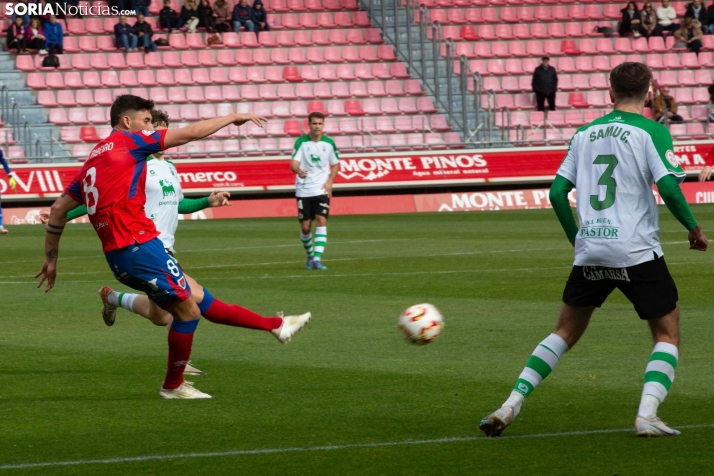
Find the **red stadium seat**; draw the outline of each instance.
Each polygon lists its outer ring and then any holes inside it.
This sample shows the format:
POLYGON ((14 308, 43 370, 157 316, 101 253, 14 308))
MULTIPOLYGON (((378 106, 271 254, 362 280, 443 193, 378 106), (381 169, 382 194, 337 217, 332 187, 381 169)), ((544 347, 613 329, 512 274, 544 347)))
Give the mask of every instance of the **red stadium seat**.
POLYGON ((569 94, 568 103, 575 107, 581 108, 588 107, 588 104, 582 92, 574 92, 569 94))
MULTIPOLYGON (((318 71, 319 78, 325 81, 333 81, 338 79, 338 77, 335 70, 335 66, 331 64, 326 65, 320 65, 318 71)), ((351 72, 351 66, 347 65, 350 69, 351 72)), ((339 67, 344 65, 338 65, 339 67)), ((345 70, 344 74, 347 74, 345 70)))

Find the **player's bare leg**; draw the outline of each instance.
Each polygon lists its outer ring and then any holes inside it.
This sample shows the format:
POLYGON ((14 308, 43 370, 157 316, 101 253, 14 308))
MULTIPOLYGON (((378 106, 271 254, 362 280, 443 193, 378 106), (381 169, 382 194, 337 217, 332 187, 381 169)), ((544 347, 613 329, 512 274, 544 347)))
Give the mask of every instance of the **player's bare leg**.
POLYGON ((200 318, 200 311, 193 298, 189 296, 187 300, 174 304, 169 310, 173 318, 168 337, 169 347, 169 355, 167 375, 160 391, 160 397, 168 399, 200 399, 211 398, 211 396, 196 389, 188 382, 183 379, 183 374, 190 357, 194 332, 200 318))
POLYGON ((555 331, 538 345, 531 356, 516 383, 509 397, 501 407, 481 420, 479 427, 486 435, 491 437, 500 436, 504 429, 511 425, 520 411, 521 406, 526 398, 535 388, 539 383, 551 373, 564 353, 575 345, 580 339, 586 330, 595 307, 576 307, 564 303, 561 309, 555 331))
MULTIPOLYGON (((208 293, 209 301, 203 302, 207 292, 196 280, 184 273, 186 279, 190 287, 193 299, 199 307, 202 314, 207 320, 219 324, 270 331, 281 343, 288 343, 294 335, 307 325, 311 317, 310 312, 301 315, 265 317, 239 306, 226 304, 216 299, 208 293)), ((173 317, 150 300, 147 296, 136 294, 131 295, 127 294, 118 305, 123 307, 146 318, 158 326, 166 326, 172 323, 173 317)), ((118 302, 120 293, 112 292, 111 288, 105 287, 108 291, 113 293, 109 299, 103 299, 103 303, 114 300, 118 302)), ((117 305, 110 309, 115 313, 117 305)))
POLYGON ((654 347, 645 372, 645 382, 635 424, 636 434, 642 437, 675 436, 681 433, 671 428, 657 417, 657 410, 660 403, 664 400, 674 379, 674 374, 678 361, 678 349, 680 341, 679 320, 679 310, 678 305, 672 312, 658 319, 648 320, 654 343, 654 347))

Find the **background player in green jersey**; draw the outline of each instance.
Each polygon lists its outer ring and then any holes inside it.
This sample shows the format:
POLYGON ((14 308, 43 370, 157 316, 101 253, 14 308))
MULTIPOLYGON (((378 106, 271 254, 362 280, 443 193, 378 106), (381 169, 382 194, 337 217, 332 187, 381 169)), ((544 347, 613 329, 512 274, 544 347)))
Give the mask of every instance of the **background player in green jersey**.
POLYGON ((706 251, 708 242, 692 214, 679 186, 685 175, 674 154, 671 135, 664 126, 642 116, 652 75, 648 67, 640 63, 623 63, 612 70, 610 77, 610 97, 614 104, 613 112, 579 129, 574 136, 550 191, 550 200, 569 241, 575 246, 575 262, 563 294, 563 304, 554 332, 536 347, 507 400, 499 409, 482 419, 479 427, 489 436, 497 436, 515 420, 525 399, 543 379, 549 375, 565 352, 576 344, 585 331, 596 307, 600 307, 611 292, 617 287, 631 301, 640 318, 648 322, 654 341, 654 348, 645 371, 645 381, 635 425, 637 436, 672 436, 680 433, 670 428, 657 417, 657 410, 672 384, 678 360, 679 334, 679 313, 677 288, 666 266, 659 240, 658 207, 651 188, 655 182, 661 197, 671 212, 689 231, 690 249, 706 251), (580 227, 575 222, 567 195, 574 188, 578 189, 577 211, 580 227))
POLYGON ((324 120, 324 114, 317 112, 312 112, 308 117, 310 134, 300 137, 296 140, 290 167, 292 172, 296 174, 296 196, 298 211, 298 217, 301 227, 301 240, 307 253, 306 269, 312 269, 323 270, 327 269, 321 262, 327 239, 327 223, 333 184, 339 169, 339 155, 334 141, 323 134, 324 120), (314 243, 311 232, 313 219, 316 223, 314 243))

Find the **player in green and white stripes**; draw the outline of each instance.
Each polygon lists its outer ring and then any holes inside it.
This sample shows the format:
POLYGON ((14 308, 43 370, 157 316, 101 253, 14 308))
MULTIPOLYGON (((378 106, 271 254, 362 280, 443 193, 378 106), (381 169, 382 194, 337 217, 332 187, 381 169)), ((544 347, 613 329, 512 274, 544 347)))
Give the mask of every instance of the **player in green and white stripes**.
POLYGON ((693 216, 679 186, 685 175, 674 154, 671 135, 664 126, 642 116, 652 76, 648 67, 640 63, 623 63, 612 70, 610 96, 614 104, 613 112, 579 129, 572 138, 568 151, 550 190, 550 200, 568 239, 575 248, 574 265, 563 294, 563 303, 555 330, 536 347, 515 384, 509 397, 499 409, 482 419, 479 427, 489 436, 499 436, 504 429, 512 424, 526 398, 552 372, 562 356, 576 344, 586 330, 595 308, 601 306, 612 291, 617 288, 632 302, 639 317, 648 322, 654 341, 654 347, 645 371, 644 385, 635 425, 636 436, 672 436, 680 434, 658 418, 657 413, 673 382, 678 361, 679 331, 678 290, 667 269, 659 240, 658 207, 651 188, 655 182, 662 199, 672 213, 687 230, 690 249, 705 251, 709 243, 693 216), (575 222, 567 195, 574 187, 578 191, 577 210, 580 227, 575 222))
POLYGON ((307 255, 306 269, 312 269, 323 270, 327 269, 321 262, 327 240, 327 220, 329 215, 330 201, 334 181, 339 169, 339 155, 334 141, 323 134, 324 120, 324 114, 317 112, 312 112, 308 117, 310 132, 296 140, 291 162, 291 171, 296 174, 296 198, 301 230, 300 238, 307 255), (316 223, 314 241, 312 234, 312 225, 313 219, 316 223))

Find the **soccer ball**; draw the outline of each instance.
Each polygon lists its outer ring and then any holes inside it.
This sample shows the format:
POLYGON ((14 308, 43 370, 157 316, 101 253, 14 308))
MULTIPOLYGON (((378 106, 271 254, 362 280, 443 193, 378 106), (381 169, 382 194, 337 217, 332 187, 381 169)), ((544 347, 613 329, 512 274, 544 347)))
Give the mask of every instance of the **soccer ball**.
POLYGON ((415 344, 425 345, 432 341, 441 334, 444 324, 442 315, 438 309, 432 305, 427 303, 422 303, 410 307, 402 313, 399 319, 398 327, 404 334, 409 341, 415 344))

